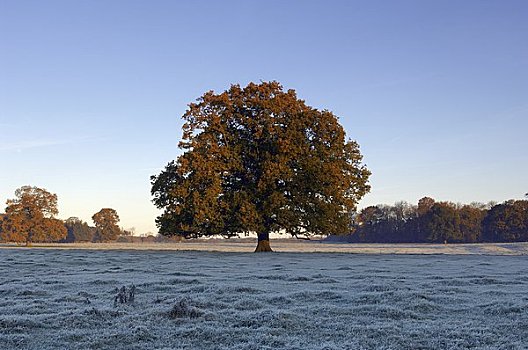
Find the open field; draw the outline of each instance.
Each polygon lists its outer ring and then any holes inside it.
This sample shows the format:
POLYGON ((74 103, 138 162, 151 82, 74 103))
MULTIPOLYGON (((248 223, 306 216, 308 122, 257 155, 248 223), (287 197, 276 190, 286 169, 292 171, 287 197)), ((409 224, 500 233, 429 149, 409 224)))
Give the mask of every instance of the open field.
MULTIPOLYGON (((315 254, 293 253, 256 254, 194 251, 161 251, 62 249, 0 249, 0 348, 37 349, 389 349, 528 349, 528 262, 525 256, 471 255, 399 255, 320 253, 315 254), (133 293, 118 293, 124 285, 129 292, 132 285, 136 287, 133 293), (134 295, 133 301, 121 298, 134 295)), ((283 247, 278 241, 274 244, 277 251, 283 247)))
MULTIPOLYGON (((461 244, 366 244, 332 243, 316 240, 309 241, 292 239, 271 239, 271 247, 278 252, 312 252, 343 253, 372 254, 437 254, 460 255, 528 255, 528 242, 518 243, 461 244)), ((33 244, 33 248, 60 249, 118 250, 160 250, 193 251, 228 252, 253 252, 256 245, 256 240, 250 239, 234 239, 226 240, 222 239, 212 240, 191 240, 178 243, 79 243, 33 244)), ((23 246, 19 247, 13 244, 0 244, 0 248, 13 248, 28 249, 23 246)))

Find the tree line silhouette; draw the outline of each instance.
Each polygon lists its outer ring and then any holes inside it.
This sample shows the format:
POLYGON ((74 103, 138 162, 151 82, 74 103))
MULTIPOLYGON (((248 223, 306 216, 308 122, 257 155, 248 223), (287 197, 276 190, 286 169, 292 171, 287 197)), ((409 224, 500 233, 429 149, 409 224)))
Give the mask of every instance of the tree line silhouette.
POLYGON ((6 214, 0 214, 0 242, 12 242, 30 244, 36 242, 76 242, 80 241, 101 242, 113 241, 120 235, 131 234, 118 227, 119 217, 114 209, 108 208, 103 208, 92 216, 95 228, 77 218, 73 217, 63 221, 55 217, 58 213, 57 196, 41 188, 29 186, 23 186, 15 191, 15 198, 7 200, 6 214))
MULTIPOLYGON (((499 204, 491 202, 487 204, 480 203, 460 204, 449 202, 438 202, 429 197, 423 197, 416 206, 403 201, 390 205, 369 206, 351 215, 350 234, 340 236, 337 240, 355 243, 468 243, 491 242, 513 242, 528 241, 528 200, 509 200, 499 204)), ((23 186, 15 192, 16 198, 7 201, 6 214, 0 214, 0 241, 30 244, 34 242, 108 242, 133 233, 118 227, 119 217, 114 209, 104 208, 92 216, 95 226, 91 226, 78 218, 72 217, 64 221, 57 219, 57 196, 37 187, 23 186)))
POLYGON ((352 233, 342 238, 349 242, 380 243, 466 243, 489 242, 511 242, 528 241, 528 200, 509 200, 501 204, 489 203, 456 204, 451 202, 437 202, 429 197, 423 197, 416 206, 405 202, 398 202, 393 205, 379 205, 366 207, 359 212, 352 215, 352 233))

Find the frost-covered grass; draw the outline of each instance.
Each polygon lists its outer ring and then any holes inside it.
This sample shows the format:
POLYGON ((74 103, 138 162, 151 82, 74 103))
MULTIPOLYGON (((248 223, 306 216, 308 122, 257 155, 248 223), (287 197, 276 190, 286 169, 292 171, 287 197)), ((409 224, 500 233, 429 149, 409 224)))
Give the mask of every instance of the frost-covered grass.
POLYGON ((0 249, 0 348, 12 349, 329 349, 528 349, 528 261, 525 256, 464 255, 376 255, 325 253, 275 253, 267 254, 176 251, 17 249, 0 249), (117 296, 132 292, 132 299, 117 296))

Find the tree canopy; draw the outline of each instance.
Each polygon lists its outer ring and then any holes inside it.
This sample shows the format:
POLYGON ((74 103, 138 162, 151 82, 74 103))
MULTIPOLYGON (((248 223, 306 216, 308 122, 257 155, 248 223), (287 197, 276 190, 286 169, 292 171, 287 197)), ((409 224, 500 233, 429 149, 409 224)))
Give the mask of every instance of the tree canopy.
POLYGON ((100 242, 105 242, 115 240, 121 232, 121 230, 117 224, 120 220, 116 210, 109 208, 103 208, 92 216, 92 219, 95 225, 96 229, 94 240, 100 242))
POLYGON ((517 241, 528 241, 528 200, 510 200, 492 207, 484 220, 484 236, 487 241, 508 241, 512 242, 517 241))
POLYGON ((184 115, 183 135, 179 146, 184 152, 175 161, 171 161, 160 174, 151 178, 153 203, 164 212, 156 220, 160 234, 193 237, 217 235, 231 237, 254 232, 259 236, 257 250, 269 250, 269 232, 288 233, 294 236, 317 234, 336 234, 348 232, 351 223, 350 212, 354 210, 358 202, 369 190, 368 179, 371 172, 363 165, 358 143, 346 139, 345 131, 334 114, 327 110, 317 110, 298 98, 294 90, 284 91, 278 82, 264 82, 260 84, 251 83, 243 89, 237 84, 222 93, 207 92, 188 108, 184 115))
POLYGON ((67 233, 62 221, 53 217, 58 214, 57 203, 57 195, 53 194, 42 188, 27 186, 23 186, 15 191, 15 198, 7 201, 6 211, 1 222, 2 230, 2 237, 4 241, 30 244, 33 242, 48 242, 57 241, 65 238, 67 233))

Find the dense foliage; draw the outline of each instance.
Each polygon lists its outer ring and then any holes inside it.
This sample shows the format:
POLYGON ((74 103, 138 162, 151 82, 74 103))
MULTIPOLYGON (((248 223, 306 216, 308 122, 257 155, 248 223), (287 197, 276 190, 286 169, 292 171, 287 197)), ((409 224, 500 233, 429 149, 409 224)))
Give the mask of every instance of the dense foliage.
POLYGON ((30 244, 34 242, 104 242, 116 240, 119 235, 129 235, 133 232, 123 231, 117 225, 119 218, 115 209, 105 208, 92 216, 97 227, 92 227, 75 216, 63 221, 54 217, 58 214, 57 203, 57 195, 51 193, 44 189, 30 186, 23 186, 15 191, 16 198, 7 200, 6 212, 0 215, 0 242, 10 242, 30 244))
POLYGON ((255 232, 259 236, 257 250, 269 250, 269 232, 276 232, 294 235, 327 234, 342 234, 350 230, 350 212, 354 210, 358 201, 371 189, 367 183, 370 173, 361 163, 362 157, 357 142, 346 140, 345 132, 335 115, 326 110, 320 111, 306 105, 292 89, 285 92, 277 81, 258 84, 251 83, 245 88, 235 85, 221 94, 207 92, 195 103, 191 103, 184 116, 183 136, 179 146, 185 152, 166 166, 160 174, 152 177, 152 192, 155 205, 165 211, 156 219, 160 234, 193 237, 217 235, 228 237, 255 232))
POLYGON ((106 242, 116 240, 119 235, 121 234, 121 230, 117 224, 120 220, 116 210, 109 208, 103 208, 92 216, 92 219, 95 225, 96 229, 95 235, 93 240, 97 242, 106 242))
POLYGON ((528 200, 511 200, 498 205, 474 203, 467 205, 456 204, 449 202, 435 202, 432 198, 423 197, 416 206, 401 201, 392 206, 386 205, 371 206, 364 209, 354 216, 354 232, 346 238, 353 242, 377 242, 382 243, 415 242, 442 243, 447 242, 456 243, 528 241, 528 200))
POLYGON ((483 223, 483 238, 487 241, 504 241, 508 242, 521 241, 528 241, 528 200, 512 200, 495 206, 491 208, 483 223))
POLYGON ((6 211, 1 220, 1 237, 3 241, 31 244, 33 242, 48 242, 57 241, 65 238, 67 233, 62 221, 55 218, 58 213, 57 204, 57 195, 37 187, 23 186, 15 191, 15 198, 7 201, 6 211))
POLYGON ((96 228, 90 226, 85 222, 76 217, 71 217, 66 220, 64 224, 67 229, 67 236, 65 242, 71 243, 72 242, 90 242, 94 240, 96 232, 96 228))

